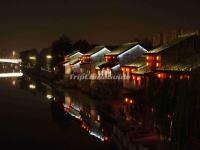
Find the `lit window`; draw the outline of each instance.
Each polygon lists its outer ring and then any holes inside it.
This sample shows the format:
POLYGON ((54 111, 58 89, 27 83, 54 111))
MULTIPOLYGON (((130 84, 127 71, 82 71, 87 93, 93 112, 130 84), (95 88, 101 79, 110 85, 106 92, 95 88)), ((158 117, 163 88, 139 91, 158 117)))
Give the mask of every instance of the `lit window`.
POLYGON ((133 75, 132 78, 134 80, 137 78, 133 75))
POLYGON ((134 73, 135 71, 135 69, 131 69, 131 72, 134 73))
POLYGON ((132 104, 135 102, 132 100, 130 100, 129 103, 132 104))
POLYGON ((125 102, 127 103, 128 102, 128 98, 125 98, 125 102))
POLYGON ((128 68, 126 68, 126 72, 129 72, 131 70, 128 68))
POLYGON ((97 115, 97 120, 100 121, 100 115, 97 115))
POLYGON ((161 78, 161 74, 158 74, 158 78, 161 78))
POLYGON ((141 79, 140 75, 139 77, 138 75, 137 80, 140 81, 141 79))

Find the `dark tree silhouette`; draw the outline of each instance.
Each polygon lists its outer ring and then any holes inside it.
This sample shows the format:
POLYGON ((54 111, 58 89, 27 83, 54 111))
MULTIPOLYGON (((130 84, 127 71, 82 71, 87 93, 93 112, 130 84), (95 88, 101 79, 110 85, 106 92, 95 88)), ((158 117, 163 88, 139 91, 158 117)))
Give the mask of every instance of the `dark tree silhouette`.
POLYGON ((64 61, 64 56, 72 52, 73 51, 72 48, 72 43, 70 39, 64 35, 62 35, 59 39, 53 42, 51 47, 52 49, 52 54, 53 58, 52 61, 52 65, 55 66, 61 62, 64 61))
POLYGON ((78 40, 78 41, 74 43, 73 48, 75 50, 77 50, 83 53, 85 53, 89 51, 90 49, 91 51, 92 46, 85 40, 78 40))

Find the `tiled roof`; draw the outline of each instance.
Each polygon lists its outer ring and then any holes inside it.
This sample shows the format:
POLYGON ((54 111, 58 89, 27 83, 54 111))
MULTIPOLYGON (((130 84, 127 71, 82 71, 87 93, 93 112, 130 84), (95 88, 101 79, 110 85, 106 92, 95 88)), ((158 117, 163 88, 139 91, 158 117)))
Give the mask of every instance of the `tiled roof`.
POLYGON ((78 53, 81 53, 78 51, 73 51, 73 52, 67 55, 68 56, 70 57, 78 53))
POLYGON ((78 53, 77 54, 71 57, 70 60, 70 64, 72 64, 72 65, 80 61, 79 59, 81 55, 82 56, 84 54, 78 53))
POLYGON ((117 62, 104 62, 103 64, 99 65, 99 68, 108 68, 106 67, 111 68, 117 65, 119 63, 117 62))
POLYGON ((130 62, 132 63, 125 64, 124 66, 131 67, 137 67, 135 68, 141 67, 145 65, 146 65, 146 58, 143 56, 139 57, 134 60, 130 62))
POLYGON ((105 60, 103 60, 95 64, 95 68, 98 69, 102 68, 100 66, 104 65, 106 63, 105 60))
POLYGON ((197 34, 195 33, 191 34, 193 33, 179 36, 179 38, 178 38, 174 41, 167 44, 165 44, 159 47, 149 51, 146 53, 147 55, 150 54, 155 54, 163 51, 168 49, 169 48, 170 48, 180 43, 193 36, 197 34))
POLYGON ((96 53, 102 49, 106 47, 104 46, 97 46, 95 47, 90 51, 84 54, 85 55, 92 55, 96 53))
POLYGON ((134 42, 132 43, 127 43, 123 44, 117 48, 115 49, 111 52, 106 55, 119 55, 133 47, 137 45, 138 43, 139 42, 134 42))

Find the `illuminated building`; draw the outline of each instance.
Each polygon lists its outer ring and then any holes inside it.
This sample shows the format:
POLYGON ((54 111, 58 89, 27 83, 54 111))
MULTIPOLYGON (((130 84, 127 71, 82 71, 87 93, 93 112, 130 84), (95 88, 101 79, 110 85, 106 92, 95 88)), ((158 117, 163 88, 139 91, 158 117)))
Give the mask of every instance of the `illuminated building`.
POLYGON ((98 66, 104 62, 104 56, 111 51, 104 46, 97 46, 95 47, 90 51, 80 57, 81 65, 80 63, 81 69, 81 73, 83 73, 96 74, 97 72, 98 66))
MULTIPOLYGON (((136 42, 132 43, 127 43, 123 44, 115 49, 111 52, 107 54, 106 53, 105 59, 105 63, 99 66, 101 72, 99 72, 103 75, 107 75, 108 74, 107 72, 109 71, 109 74, 114 73, 114 74, 119 73, 120 73, 120 67, 125 64, 130 62, 140 56, 147 51, 142 47, 142 46, 137 43, 139 42, 136 42)), ((126 68, 126 72, 130 72, 132 71, 128 69, 130 68, 126 68)))
POLYGON ((194 32, 195 33, 191 33, 183 35, 179 35, 176 39, 162 45, 161 46, 149 51, 143 55, 147 56, 146 57, 147 72, 151 72, 154 73, 157 78, 162 79, 167 79, 165 78, 174 79, 181 79, 179 80, 186 79, 190 79, 190 75, 189 74, 193 69, 199 65, 199 55, 200 41, 198 33, 194 32))
POLYGON ((65 70, 65 74, 68 75, 74 73, 80 73, 80 65, 81 61, 79 59, 83 54, 81 52, 77 51, 74 52, 66 56, 65 57, 65 61, 63 65, 64 65, 65 70))

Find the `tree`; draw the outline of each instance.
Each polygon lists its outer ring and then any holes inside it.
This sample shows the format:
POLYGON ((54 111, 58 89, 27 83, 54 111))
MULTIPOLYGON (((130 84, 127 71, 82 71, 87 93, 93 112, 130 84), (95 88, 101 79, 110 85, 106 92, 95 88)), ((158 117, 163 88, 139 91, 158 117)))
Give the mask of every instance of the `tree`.
POLYGON ((72 43, 70 39, 64 35, 62 35, 59 39, 53 42, 51 47, 52 49, 52 58, 53 56, 52 62, 52 66, 56 66, 57 65, 61 62, 64 61, 64 57, 68 54, 72 52, 72 46, 71 42, 72 43))
POLYGON ((90 49, 91 51, 92 46, 85 40, 78 40, 78 41, 74 43, 73 48, 75 50, 77 50, 83 53, 85 53, 89 51, 90 49))

